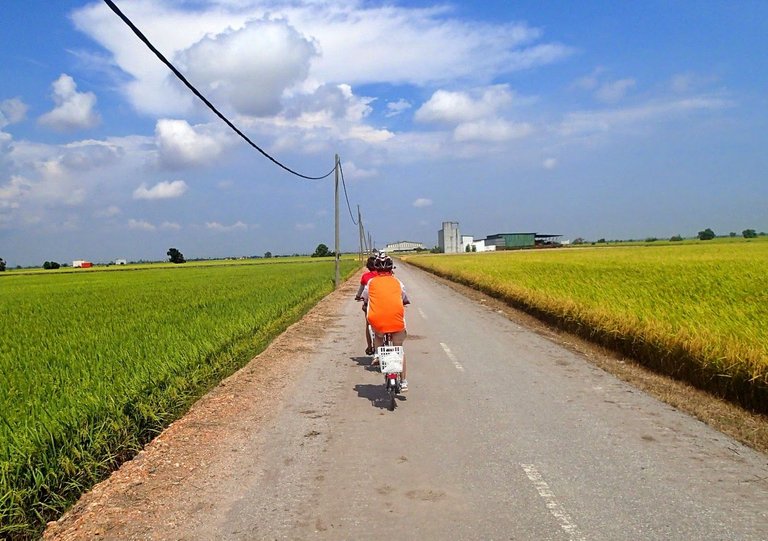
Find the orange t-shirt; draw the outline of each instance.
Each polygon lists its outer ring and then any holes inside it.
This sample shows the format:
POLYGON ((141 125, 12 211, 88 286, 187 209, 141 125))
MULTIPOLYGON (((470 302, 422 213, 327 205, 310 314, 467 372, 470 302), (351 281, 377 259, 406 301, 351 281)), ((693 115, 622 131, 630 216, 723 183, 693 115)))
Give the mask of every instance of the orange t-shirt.
POLYGON ((405 329, 404 310, 404 296, 402 284, 397 278, 390 274, 373 276, 367 285, 367 316, 370 324, 377 333, 392 333, 401 331, 405 329))

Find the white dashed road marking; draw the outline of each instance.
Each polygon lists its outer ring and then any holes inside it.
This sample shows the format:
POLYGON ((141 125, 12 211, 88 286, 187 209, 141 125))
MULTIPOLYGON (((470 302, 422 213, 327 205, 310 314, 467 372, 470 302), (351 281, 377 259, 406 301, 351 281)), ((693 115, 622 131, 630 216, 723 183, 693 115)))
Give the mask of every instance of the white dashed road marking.
POLYGON ((580 532, 568 513, 562 507, 556 499, 549 486, 535 466, 531 464, 520 464, 527 476, 533 483, 539 494, 544 501, 548 510, 558 521, 563 531, 567 533, 570 541, 586 541, 580 532))
POLYGON ((443 349, 448 357, 453 363, 457 370, 464 373, 464 368, 458 361, 456 357, 445 343, 440 343, 443 349))

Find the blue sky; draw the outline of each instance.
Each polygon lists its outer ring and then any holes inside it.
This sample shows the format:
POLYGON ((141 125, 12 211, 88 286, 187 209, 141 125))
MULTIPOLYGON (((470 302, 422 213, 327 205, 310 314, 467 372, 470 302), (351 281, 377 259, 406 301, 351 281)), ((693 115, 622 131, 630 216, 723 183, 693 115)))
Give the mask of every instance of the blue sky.
MULTIPOLYGON (((708 226, 720 234, 768 227, 768 3, 761 1, 537 1, 437 2, 198 0, 116 0, 117 5, 201 91, 258 145, 292 169, 313 177, 331 171, 336 152, 341 158, 351 205, 361 207, 364 223, 379 246, 402 239, 435 245, 441 221, 459 221, 461 232, 480 238, 500 232, 537 232, 591 240, 691 236, 708 226)), ((0 8, 0 255, 11 266, 41 265, 44 260, 163 260, 168 247, 177 247, 189 258, 312 252, 319 243, 333 244, 333 181, 303 181, 276 167, 235 135, 196 100, 101 1, 4 0, 0 8)), ((357 229, 343 208, 341 237, 343 251, 357 248, 357 229)))

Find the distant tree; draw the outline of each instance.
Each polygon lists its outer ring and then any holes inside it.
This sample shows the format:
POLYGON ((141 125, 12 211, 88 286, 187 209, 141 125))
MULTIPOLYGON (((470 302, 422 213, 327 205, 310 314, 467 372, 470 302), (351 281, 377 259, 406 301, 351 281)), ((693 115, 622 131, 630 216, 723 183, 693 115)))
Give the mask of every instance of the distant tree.
POLYGON ((698 236, 699 240, 710 240, 714 239, 716 235, 715 234, 713 230, 709 228, 704 229, 706 230, 700 231, 698 232, 698 236))
POLYGON ((743 238, 755 238, 758 236, 755 229, 747 229, 742 231, 742 234, 743 238))
POLYGON ((645 239, 645 242, 655 242, 659 239, 655 237, 649 237, 645 239))
POLYGON ((683 240, 682 236, 678 235, 674 235, 676 236, 672 236, 669 240, 673 242, 683 241, 681 240, 683 240))
POLYGON ((185 259, 183 255, 178 249, 174 248, 170 248, 167 253, 170 262, 177 264, 185 263, 185 259))
POLYGON ((472 249, 472 253, 477 252, 477 247, 474 243, 471 247, 472 249))
POLYGON ((606 239, 605 238, 601 238, 597 240, 597 243, 606 243, 606 239))
POLYGON ((264 253, 264 258, 272 258, 273 256, 271 252, 269 251, 268 251, 264 253))
POLYGON ((573 244, 577 245, 584 244, 587 242, 584 238, 578 237, 574 239, 572 243, 573 244))
POLYGON ((0 272, 4 272, 6 269, 6 263, 1 257, 0 259, 0 272))
POLYGON ((329 249, 327 245, 322 243, 317 246, 315 252, 310 257, 326 257, 334 255, 329 249))
POLYGON ((48 270, 52 270, 60 268, 60 264, 54 261, 45 261, 43 265, 43 269, 48 270))
POLYGON ((737 233, 735 232, 730 232, 729 235, 730 238, 734 238, 737 237, 737 233))
POLYGON ((465 252, 468 253, 472 252, 471 251, 471 245, 467 244, 465 248, 465 252))

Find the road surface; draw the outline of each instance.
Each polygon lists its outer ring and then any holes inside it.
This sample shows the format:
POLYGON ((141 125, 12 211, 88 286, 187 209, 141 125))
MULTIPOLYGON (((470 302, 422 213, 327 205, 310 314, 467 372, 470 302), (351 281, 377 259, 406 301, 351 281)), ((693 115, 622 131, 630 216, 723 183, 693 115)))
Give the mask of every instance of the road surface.
POLYGON ((175 481, 178 495, 159 505, 152 494, 168 498, 169 487, 152 489, 150 479, 141 480, 143 499, 123 494, 131 506, 151 508, 152 525, 127 520, 100 531, 100 538, 248 540, 258 539, 583 540, 768 540, 768 458, 614 378, 567 349, 445 286, 419 270, 399 264, 396 273, 405 284, 413 304, 407 307, 409 391, 393 413, 387 410, 382 376, 370 367, 365 355, 361 306, 352 300, 355 284, 348 284, 346 297, 337 297, 334 317, 326 321, 326 338, 296 359, 302 363, 283 384, 279 400, 261 422, 238 432, 231 444, 218 438, 219 456, 175 481))

